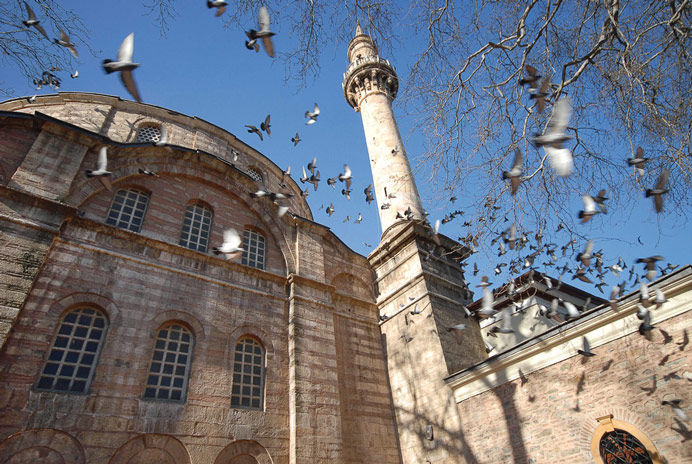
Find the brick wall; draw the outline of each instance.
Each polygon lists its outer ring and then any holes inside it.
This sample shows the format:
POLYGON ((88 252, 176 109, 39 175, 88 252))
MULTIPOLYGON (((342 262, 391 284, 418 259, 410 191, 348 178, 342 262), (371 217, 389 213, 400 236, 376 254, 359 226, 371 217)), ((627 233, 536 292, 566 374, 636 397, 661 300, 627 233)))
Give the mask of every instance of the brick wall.
POLYGON ((666 462, 680 464, 692 462, 692 447, 687 439, 671 427, 679 428, 670 407, 661 405, 661 401, 680 397, 688 411, 692 400, 691 377, 692 352, 689 345, 681 351, 677 343, 682 343, 685 331, 692 333, 692 321, 688 312, 656 325, 666 331, 674 340, 665 344, 660 330, 654 330, 652 341, 634 333, 592 350, 597 355, 585 362, 580 355, 527 375, 525 384, 519 379, 458 403, 459 414, 462 419, 462 432, 470 448, 470 462, 487 463, 513 462, 520 463, 545 463, 549 462, 580 463, 594 462, 589 447, 597 424, 596 418, 611 414, 618 420, 633 425, 651 439, 666 462), (645 390, 653 386, 655 376, 657 388, 652 392, 645 390))

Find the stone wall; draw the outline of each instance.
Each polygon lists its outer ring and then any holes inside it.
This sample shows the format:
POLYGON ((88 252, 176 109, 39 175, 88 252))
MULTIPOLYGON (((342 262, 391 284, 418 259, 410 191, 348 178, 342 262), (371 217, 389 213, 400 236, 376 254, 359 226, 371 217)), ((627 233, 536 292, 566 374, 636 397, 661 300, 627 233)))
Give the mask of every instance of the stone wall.
POLYGON ((691 425, 678 423, 670 407, 662 405, 661 401, 679 398, 690 416, 692 369, 691 345, 683 346, 685 335, 692 333, 692 319, 689 311, 656 325, 650 341, 636 332, 591 350, 597 355, 588 359, 578 355, 499 386, 458 403, 464 434, 470 447, 468 462, 487 463, 511 462, 524 463, 564 462, 577 463, 594 462, 590 449, 595 430, 598 425, 597 418, 612 414, 614 419, 633 425, 652 440, 662 457, 669 463, 692 463, 692 448, 689 444, 691 425), (667 342, 664 334, 673 338, 667 342))

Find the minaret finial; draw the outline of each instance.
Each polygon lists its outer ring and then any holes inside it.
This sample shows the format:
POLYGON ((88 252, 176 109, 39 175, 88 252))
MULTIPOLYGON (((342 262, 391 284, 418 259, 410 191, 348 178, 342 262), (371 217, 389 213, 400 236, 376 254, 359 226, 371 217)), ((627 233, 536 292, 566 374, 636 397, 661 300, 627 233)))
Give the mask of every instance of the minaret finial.
POLYGON ((359 21, 357 18, 356 23, 357 23, 356 28, 355 36, 362 35, 363 33, 361 27, 359 23, 359 21))

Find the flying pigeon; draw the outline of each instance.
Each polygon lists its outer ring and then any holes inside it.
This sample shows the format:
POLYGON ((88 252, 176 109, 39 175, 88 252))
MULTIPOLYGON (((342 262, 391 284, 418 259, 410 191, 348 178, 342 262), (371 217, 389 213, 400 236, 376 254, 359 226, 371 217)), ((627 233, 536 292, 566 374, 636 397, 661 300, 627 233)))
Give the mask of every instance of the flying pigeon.
POLYGON ((295 137, 292 137, 291 140, 293 142, 294 146, 295 147, 301 140, 298 132, 297 131, 295 137))
POLYGON ((107 74, 114 72, 120 72, 121 79, 125 87, 137 102, 142 102, 132 75, 132 71, 140 64, 132 62, 134 42, 134 33, 130 33, 123 41, 119 49, 116 62, 107 59, 103 61, 103 68, 107 74))
POLYGON ((86 170, 86 176, 89 177, 110 176, 112 173, 107 170, 107 146, 102 146, 99 152, 97 163, 97 170, 86 170))
POLYGON ((257 38, 253 36, 253 30, 249 31, 246 31, 245 33, 249 40, 246 40, 245 43, 246 48, 250 50, 255 50, 258 54, 259 52, 259 45, 257 42, 257 38))
POLYGON ((326 210, 326 211, 330 217, 334 212, 334 206, 332 202, 329 207, 326 210))
POLYGON ((308 163, 307 168, 314 176, 315 173, 315 169, 317 168, 316 161, 316 157, 314 157, 311 162, 308 163))
POLYGON ((548 95, 549 85, 550 87, 550 81, 548 78, 544 78, 542 82, 539 90, 529 96, 529 99, 536 99, 537 103, 538 112, 541 113, 543 112, 545 105, 545 99, 548 95))
POLYGON ((590 265, 590 259, 594 256, 592 255, 593 245, 593 240, 589 240, 586 245, 583 253, 578 254, 576 259, 581 262, 584 266, 589 267, 590 265))
POLYGON ((246 125, 244 126, 248 128, 247 132, 250 133, 256 133, 259 137, 262 142, 263 140, 263 136, 260 130, 256 126, 252 125, 246 125))
POLYGON ((534 137, 533 141, 536 146, 543 146, 549 157, 549 162, 559 175, 563 177, 567 176, 572 172, 573 166, 571 151, 561 145, 570 138, 565 132, 570 119, 572 109, 569 97, 564 97, 555 104, 545 134, 534 137))
POLYGON ((522 85, 529 84, 529 91, 533 92, 537 90, 538 86, 538 82, 542 76, 538 74, 537 69, 532 66, 527 64, 524 69, 527 75, 519 80, 519 85, 524 86, 522 85))
POLYGON ((70 42, 70 40, 66 33, 61 29, 59 27, 60 33, 60 39, 54 39, 55 43, 64 47, 68 49, 72 53, 75 58, 79 58, 74 44, 70 42))
POLYGON ((634 166, 636 172, 641 178, 645 173, 643 167, 642 167, 644 163, 649 159, 644 157, 644 152, 642 148, 638 147, 635 154, 631 158, 627 160, 628 165, 634 166))
POLYGON ((234 260, 241 256, 243 251, 242 245, 242 241, 237 231, 231 228, 225 230, 223 234, 224 238, 223 244, 219 247, 212 248, 215 254, 224 254, 227 260, 234 260))
POLYGON ((362 222, 363 218, 361 213, 359 211, 357 218, 354 222, 356 224, 360 224, 362 222))
POLYGON ((682 400, 678 399, 674 399, 667 401, 662 401, 662 405, 666 405, 671 406, 674 412, 681 421, 686 422, 689 420, 685 412, 680 405, 682 400))
POLYGON ((592 198, 603 214, 607 214, 607 210, 605 206, 605 201, 609 198, 605 197, 606 190, 605 189, 601 189, 603 190, 600 190, 597 196, 592 198))
POLYGON ((639 258, 634 262, 644 264, 647 271, 645 276, 649 281, 653 281, 656 275, 656 262, 665 259, 661 256, 657 255, 646 258, 639 258))
POLYGON ((316 102, 312 111, 312 112, 308 110, 305 112, 305 117, 309 119, 306 121, 306 125, 310 125, 315 123, 317 122, 317 118, 320 114, 320 110, 317 104, 316 102))
POLYGON ((274 49, 271 37, 275 35, 275 33, 270 31, 270 20, 268 11, 265 5, 260 8, 258 20, 259 26, 259 31, 250 31, 254 38, 261 38, 263 46, 268 55, 273 58, 274 56, 274 49))
POLYGON ((503 179, 509 179, 511 183, 511 191, 512 195, 515 195, 520 183, 521 183, 520 178, 522 171, 523 162, 521 153, 518 147, 515 151, 515 155, 512 167, 509 171, 505 171, 501 174, 503 179))
POLYGON ((227 2, 222 0, 207 0, 207 6, 209 9, 214 8, 218 9, 217 10, 214 16, 218 17, 222 15, 226 10, 227 2))
POLYGON ((578 218, 582 219, 581 223, 586 223, 595 215, 602 211, 596 209, 596 202, 592 196, 588 195, 582 195, 582 199, 584 204, 584 210, 578 212, 578 218))
POLYGON ((370 204, 374 199, 372 189, 372 184, 369 184, 364 190, 364 195, 365 193, 367 203, 370 204))
POLYGON ((24 2, 29 18, 26 20, 22 21, 25 26, 29 28, 32 26, 36 28, 46 39, 50 40, 44 28, 40 25, 40 21, 37 20, 35 14, 28 4, 24 2))
POLYGON ((351 184, 352 180, 352 175, 351 170, 347 164, 345 164, 344 167, 344 173, 338 176, 339 180, 346 183, 346 190, 350 189, 351 184))
POLYGON ((153 177, 160 177, 157 173, 149 170, 145 168, 141 168, 141 166, 138 170, 139 173, 143 175, 145 175, 153 177))
POLYGON ((267 135, 271 136, 270 123, 270 115, 267 115, 264 121, 264 122, 261 123, 260 128, 267 133, 267 135))
POLYGON ((647 197, 653 197, 654 203, 655 208, 657 213, 661 212, 663 208, 663 199, 662 195, 668 192, 669 190, 665 188, 667 183, 670 172, 669 170, 664 170, 658 179, 655 188, 651 189, 647 189, 645 195, 647 197))
POLYGON ((454 334, 456 338, 458 344, 461 344, 463 340, 463 333, 467 326, 464 324, 458 324, 456 325, 448 328, 447 331, 450 332, 454 332, 454 334))
POLYGON ((74 73, 70 74, 70 77, 73 79, 75 79, 79 77, 79 71, 77 70, 75 70, 74 73))
POLYGON ((579 349, 576 351, 583 356, 588 357, 592 357, 596 355, 590 351, 590 345, 586 337, 583 337, 583 350, 579 349))

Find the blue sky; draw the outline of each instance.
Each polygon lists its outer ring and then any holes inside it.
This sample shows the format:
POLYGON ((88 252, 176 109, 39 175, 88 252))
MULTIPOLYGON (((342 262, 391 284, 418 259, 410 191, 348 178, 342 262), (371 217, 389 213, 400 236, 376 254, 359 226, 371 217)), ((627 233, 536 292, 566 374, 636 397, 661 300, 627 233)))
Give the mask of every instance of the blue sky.
MULTIPOLYGON (((286 80, 286 71, 281 63, 268 57, 262 49, 259 54, 244 48, 245 35, 242 29, 226 27, 203 2, 176 1, 177 16, 170 21, 170 28, 165 36, 142 7, 142 1, 127 0, 116 2, 63 1, 63 7, 77 11, 91 32, 91 53, 85 44, 77 43, 80 56, 74 67, 79 70, 79 79, 69 79, 69 69, 58 73, 63 83, 61 90, 95 92, 130 98, 116 75, 104 75, 100 62, 106 58, 114 59, 121 42, 131 32, 135 33, 134 60, 142 64, 134 73, 143 101, 204 119, 229 131, 270 158, 281 167, 291 166, 294 178, 298 177, 300 167, 316 156, 322 179, 336 176, 348 162, 354 174, 353 197, 349 201, 322 182, 317 192, 312 192, 308 198, 315 220, 329 227, 352 249, 366 255, 372 250, 363 243, 377 245, 380 235, 376 203, 367 206, 362 190, 372 182, 360 116, 344 100, 341 87, 342 76, 348 64, 346 56, 347 42, 335 40, 321 51, 320 75, 303 86, 286 80), (245 131, 245 124, 258 124, 271 113, 272 135, 261 142, 258 137, 245 131), (317 124, 306 126, 303 115, 316 101, 322 111, 317 124), (295 148, 290 140, 298 130, 303 141, 295 148), (323 209, 332 202, 336 212, 330 219, 323 209), (364 218, 361 224, 352 223, 360 211, 364 218), (343 222, 347 215, 352 219, 347 223, 343 222)), ((660 254, 677 264, 690 262, 689 236, 692 232, 684 214, 668 216, 664 222, 654 212, 650 199, 645 199, 642 192, 638 209, 632 212, 611 211, 607 216, 599 215, 579 230, 595 240, 595 249, 606 249, 606 266, 621 256, 631 263, 637 257, 660 254)), ((417 115, 407 116, 395 101, 395 113, 412 166, 416 166, 416 179, 424 204, 434 220, 453 210, 471 210, 483 202, 483 191, 456 191, 457 204, 449 204, 419 162, 425 145, 420 133, 411 132, 417 115)), ((400 33, 393 53, 385 56, 397 69, 402 90, 406 85, 408 72, 415 51, 424 43, 414 35, 400 33)), ((0 85, 14 96, 25 96, 37 93, 29 80, 4 63, 0 85)), ((495 278, 492 269, 498 259, 492 248, 472 256, 469 262, 474 262, 498 284, 507 279, 507 271, 495 278)), ((280 23, 273 22, 275 48, 278 54, 288 49, 293 39, 280 23)), ((443 226, 440 231, 453 238, 466 235, 460 219, 443 226)), ((571 207, 575 213, 581 208, 581 192, 575 192, 571 207)), ((569 239, 566 235, 555 240, 559 247, 569 239)), ((472 285, 480 279, 469 272, 467 276, 472 285)), ((254 27, 256 19, 248 17, 246 28, 254 27)), ((619 279, 608 275, 607 281, 613 285, 619 279)), ((58 35, 47 24, 48 35, 58 35)), ((39 94, 54 92, 46 87, 39 94)), ((411 18, 400 17, 401 24, 411 18)), ((581 240, 574 250, 584 246, 581 240)))

